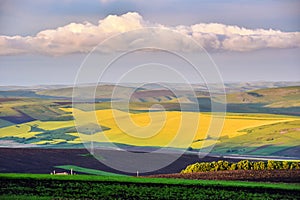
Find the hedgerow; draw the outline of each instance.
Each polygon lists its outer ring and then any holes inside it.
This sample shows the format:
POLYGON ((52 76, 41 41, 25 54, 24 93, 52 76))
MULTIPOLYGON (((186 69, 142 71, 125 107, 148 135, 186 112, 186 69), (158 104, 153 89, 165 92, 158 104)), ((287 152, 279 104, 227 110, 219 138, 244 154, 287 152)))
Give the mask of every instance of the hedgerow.
POLYGON ((199 162, 189 165, 183 170, 182 169, 181 173, 203 172, 213 171, 232 170, 266 170, 285 169, 300 169, 300 162, 290 161, 280 161, 268 160, 267 162, 259 161, 255 161, 243 160, 236 163, 220 160, 221 161, 205 162, 199 162))

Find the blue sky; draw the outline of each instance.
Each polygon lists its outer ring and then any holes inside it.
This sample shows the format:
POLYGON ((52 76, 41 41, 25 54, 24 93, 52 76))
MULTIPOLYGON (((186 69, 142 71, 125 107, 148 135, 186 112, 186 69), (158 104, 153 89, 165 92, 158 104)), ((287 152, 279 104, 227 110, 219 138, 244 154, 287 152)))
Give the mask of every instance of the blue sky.
MULTIPOLYGON (((299 49, 300 13, 300 1, 254 1, 206 1, 188 0, 184 1, 174 0, 161 1, 157 0, 148 1, 126 0, 91 0, 87 1, 73 0, 5 0, 0 2, 0 35, 3 39, 0 43, 0 85, 26 85, 49 84, 72 84, 78 69, 86 54, 84 53, 92 46, 84 46, 85 52, 80 51, 76 48, 62 47, 57 53, 47 49, 43 49, 44 45, 39 43, 41 39, 37 34, 42 31, 49 30, 57 30, 61 26, 63 31, 56 31, 55 35, 51 32, 44 32, 45 37, 53 36, 54 40, 60 41, 58 35, 70 30, 69 24, 73 23, 82 24, 87 28, 86 22, 90 23, 93 28, 102 28, 103 24, 98 22, 103 19, 107 23, 126 23, 124 30, 132 30, 138 25, 144 27, 148 22, 152 26, 161 25, 165 27, 178 30, 178 26, 183 26, 184 31, 192 30, 195 34, 194 38, 202 41, 201 37, 206 37, 204 45, 218 66, 224 80, 232 82, 237 81, 299 81, 300 67, 299 49), (247 40, 246 45, 250 48, 244 48, 232 43, 238 39, 242 42, 247 40), (229 39, 227 43, 212 36, 221 36, 229 39), (212 30, 210 34, 211 23, 215 23, 218 30, 212 30), (227 31, 235 29, 235 38, 227 31), (107 19, 107 15, 117 15, 114 19, 107 19), (211 43, 224 42, 217 47, 211 43), (280 32, 274 34, 270 29, 280 32), (127 20, 134 20, 128 25, 127 20), (137 14, 126 15, 129 12, 137 14), (195 24, 202 24, 196 28, 195 24), (241 28, 247 29, 246 33, 241 28), (225 29, 224 33, 219 33, 225 29)), ((104 33, 99 31, 99 42, 105 38, 104 33)), ((111 33, 120 33, 115 28, 111 33)))

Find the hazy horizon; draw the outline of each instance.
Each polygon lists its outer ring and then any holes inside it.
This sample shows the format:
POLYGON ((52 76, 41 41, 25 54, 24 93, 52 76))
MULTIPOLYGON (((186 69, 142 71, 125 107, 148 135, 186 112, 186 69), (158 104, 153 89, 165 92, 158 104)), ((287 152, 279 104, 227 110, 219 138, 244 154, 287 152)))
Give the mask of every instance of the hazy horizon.
MULTIPOLYGON (((93 85, 117 85, 124 86, 128 85, 153 84, 166 84, 175 85, 177 84, 188 85, 188 83, 180 82, 157 82, 153 83, 143 82, 127 82, 123 83, 105 82, 102 82, 98 83, 83 83, 78 85, 88 85, 86 86, 93 85)), ((240 81, 232 81, 234 82, 226 81, 228 82, 223 82, 224 85, 237 84, 247 84, 251 85, 260 84, 284 83, 291 84, 290 86, 298 86, 300 85, 300 81, 244 81, 246 82, 240 81)), ((0 88, 19 87, 29 88, 34 87, 48 87, 52 88, 61 87, 71 87, 75 85, 73 84, 61 84, 57 83, 59 84, 42 84, 14 85, 0 85, 0 88)), ((194 85, 205 86, 205 83, 201 82, 197 83, 191 83, 191 85, 194 85)), ((221 84, 219 83, 209 83, 212 84, 221 84)))

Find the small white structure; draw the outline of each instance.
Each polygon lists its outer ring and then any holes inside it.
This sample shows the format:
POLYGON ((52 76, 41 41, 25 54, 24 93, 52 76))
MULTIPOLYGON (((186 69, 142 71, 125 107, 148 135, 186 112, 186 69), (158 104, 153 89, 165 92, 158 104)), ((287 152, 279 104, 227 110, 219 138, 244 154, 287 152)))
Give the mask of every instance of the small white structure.
POLYGON ((54 175, 68 175, 68 173, 66 172, 55 173, 57 172, 55 170, 49 174, 54 175))
POLYGON ((68 175, 68 173, 67 172, 63 172, 61 173, 57 173, 54 175, 68 175))
MULTIPOLYGON (((49 174, 54 175, 69 175, 69 173, 68 172, 64 172, 56 173, 55 169, 54 171, 49 174)), ((75 175, 75 172, 74 174, 72 167, 70 170, 70 175, 75 175)))

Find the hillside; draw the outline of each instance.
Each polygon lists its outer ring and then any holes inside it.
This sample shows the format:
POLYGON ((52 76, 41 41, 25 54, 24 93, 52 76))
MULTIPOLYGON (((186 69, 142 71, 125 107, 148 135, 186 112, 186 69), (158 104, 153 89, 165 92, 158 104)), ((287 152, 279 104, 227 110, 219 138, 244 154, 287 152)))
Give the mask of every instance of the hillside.
MULTIPOLYGON (((140 150, 156 148, 160 146, 165 146, 168 142, 177 132, 183 115, 187 118, 190 124, 179 131, 184 134, 191 134, 196 130, 195 137, 190 145, 190 149, 210 148, 210 145, 217 141, 212 153, 225 155, 230 154, 289 156, 299 156, 300 152, 298 145, 300 141, 300 122, 299 118, 300 112, 300 86, 293 86, 277 88, 267 88, 227 94, 227 111, 220 139, 205 135, 212 117, 211 110, 211 100, 208 92, 196 90, 198 104, 192 100, 190 93, 182 85, 181 90, 174 90, 178 96, 169 90, 156 84, 151 84, 134 90, 133 85, 121 86, 107 85, 99 86, 96 91, 96 104, 85 102, 75 102, 76 112, 81 112, 83 117, 93 113, 94 105, 99 122, 82 124, 78 135, 74 122, 71 97, 73 89, 69 87, 65 88, 55 88, 49 87, 37 90, 18 90, 0 91, 0 146, 12 147, 77 148, 83 148, 81 138, 86 138, 86 142, 92 139, 85 135, 88 132, 100 137, 104 132, 114 142, 121 147, 140 150), (159 130, 157 135, 146 142, 124 135, 124 129, 134 134, 146 135, 155 130, 159 130), (113 100, 110 96, 115 88, 121 91, 113 100), (120 129, 114 120, 122 121, 124 128, 120 129), (125 100, 130 92, 133 92, 128 105, 125 100), (197 123, 192 123, 195 117, 201 118, 197 128, 197 123), (135 126, 124 119, 129 115, 135 126), (195 109, 195 105, 199 106, 200 114, 195 109), (113 110, 111 106, 111 101, 115 102, 113 110), (97 123, 101 124, 101 129, 97 128, 97 123), (129 106, 129 114, 125 108, 129 106), (140 126, 138 130, 135 125, 140 126), (163 122, 164 126, 160 129, 163 122)), ((178 140, 171 148, 181 148, 185 146, 178 140)), ((96 144, 107 146, 102 139, 95 139, 96 144)), ((86 86, 81 95, 86 96, 84 92, 93 87, 86 86)), ((175 85, 178 89, 181 85, 175 85)))
POLYGON ((291 87, 272 88, 255 90, 251 90, 246 92, 232 93, 227 95, 227 102, 230 103, 260 103, 267 104, 264 106, 269 107, 277 108, 282 107, 295 107, 300 106, 300 86, 289 86, 291 87))

